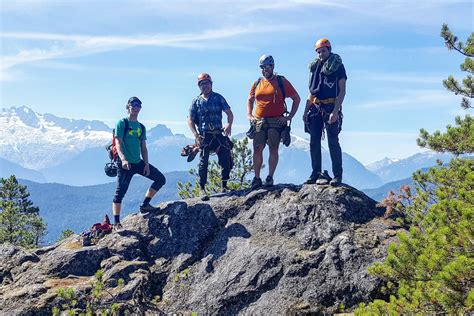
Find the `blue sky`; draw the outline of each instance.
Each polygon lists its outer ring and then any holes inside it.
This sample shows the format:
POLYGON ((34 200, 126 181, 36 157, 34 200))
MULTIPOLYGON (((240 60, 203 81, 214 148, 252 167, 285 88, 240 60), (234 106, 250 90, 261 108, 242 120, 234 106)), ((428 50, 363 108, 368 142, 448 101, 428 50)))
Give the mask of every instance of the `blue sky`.
MULTIPOLYGON (((214 91, 223 94, 235 113, 234 134, 247 129, 246 101, 252 82, 259 77, 258 59, 264 53, 272 53, 276 62, 275 70, 289 79, 298 91, 303 100, 307 97, 308 64, 315 56, 314 41, 325 36, 332 42, 333 51, 342 57, 348 76, 346 98, 343 105, 344 119, 341 141, 343 150, 366 164, 387 157, 404 158, 422 150, 415 145, 420 127, 433 131, 453 123, 455 115, 465 114, 459 107, 461 99, 442 88, 442 80, 451 74, 461 78, 464 74, 458 69, 463 57, 446 49, 439 35, 442 23, 448 23, 452 31, 464 42, 473 30, 474 10, 472 1, 340 1, 336 0, 210 1, 131 1, 117 0, 21 1, 1 0, 1 73, 0 108, 26 105, 41 113, 51 113, 63 117, 101 120, 112 126, 115 121, 125 115, 124 105, 130 96, 136 95, 144 102, 140 120, 150 127, 163 122, 176 133, 190 134, 185 123, 190 103, 199 92, 195 78, 201 71, 210 73, 214 81, 214 91)), ((305 137, 301 120, 303 102, 292 126, 295 134, 305 137)))

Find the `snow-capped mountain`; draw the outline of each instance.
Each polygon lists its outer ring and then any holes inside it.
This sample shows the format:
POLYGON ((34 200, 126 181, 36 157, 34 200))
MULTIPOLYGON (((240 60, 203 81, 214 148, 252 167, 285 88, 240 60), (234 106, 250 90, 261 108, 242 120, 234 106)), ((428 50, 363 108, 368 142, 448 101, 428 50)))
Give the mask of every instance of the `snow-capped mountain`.
POLYGON ((390 158, 386 157, 383 159, 367 165, 365 167, 369 170, 373 172, 375 172, 378 170, 401 160, 402 159, 394 158, 390 158))
MULTIPOLYGON (((110 182, 116 180, 105 176, 103 171, 104 165, 108 160, 105 145, 111 142, 112 134, 112 129, 100 121, 77 120, 65 118, 61 118, 51 114, 40 114, 27 107, 23 107, 2 109, 0 113, 0 156, 0 168, 5 175, 18 174, 19 167, 40 171, 43 181, 48 182, 55 182, 74 185, 90 185, 110 182)), ((159 124, 154 127, 147 127, 147 139, 150 161, 164 172, 179 170, 185 171, 196 166, 189 163, 179 155, 182 147, 194 141, 179 134, 175 135, 164 125, 159 124)), ((40 180, 39 176, 31 177, 24 177, 36 181, 40 180)))
MULTIPOLYGON (((309 140, 295 135, 291 134, 291 140, 290 147, 293 148, 302 150, 306 152, 309 152, 310 150, 310 144, 309 140)), ((325 147, 321 149, 324 151, 326 151, 325 147)))
MULTIPOLYGON (((81 168, 76 163, 93 165, 98 164, 102 166, 105 162, 106 157, 104 146, 110 142, 112 137, 112 129, 100 121, 78 120, 58 117, 52 114, 40 114, 25 106, 16 108, 2 109, 0 115, 0 157, 28 169, 46 171, 43 172, 49 181, 62 180, 59 176, 67 165, 74 163, 75 168, 81 168), (52 174, 53 169, 58 177, 52 174)), ((157 125, 147 131, 148 143, 162 148, 168 146, 181 147, 190 142, 182 135, 174 135, 165 125, 157 125)))
POLYGON ((105 145, 111 138, 110 127, 99 121, 91 121, 60 118, 50 114, 40 114, 25 106, 16 108, 2 109, 0 115, 0 157, 27 168, 35 170, 55 166, 89 148, 105 145))
POLYGON ((431 151, 425 151, 427 152, 418 153, 409 157, 404 159, 392 160, 386 158, 382 160, 366 166, 366 168, 372 171, 380 177, 384 183, 392 182, 411 177, 412 174, 417 170, 434 166, 436 165, 438 160, 448 163, 455 156, 448 153, 439 153, 431 151))
MULTIPOLYGON (((0 131, 2 136, 0 140, 0 157, 23 167, 40 171, 47 181, 81 186, 111 182, 116 179, 106 177, 103 171, 104 165, 108 160, 104 145, 111 141, 111 128, 99 121, 75 120, 57 117, 51 114, 39 114, 27 107, 3 109, 0 116, 0 131)), ((181 148, 195 141, 180 134, 173 134, 170 129, 163 125, 158 125, 152 128, 147 126, 147 144, 150 162, 163 172, 178 171, 186 171, 197 166, 199 158, 188 164, 185 158, 180 157, 181 148)), ((308 178, 311 172, 311 164, 309 150, 309 140, 293 135, 290 147, 281 146, 279 163, 275 176, 275 180, 282 183, 302 183, 308 178)), ((344 182, 360 188, 370 188, 377 187, 382 184, 378 176, 368 170, 352 156, 343 152, 344 182)), ((331 162, 328 151, 323 148, 323 167, 331 173, 331 162)), ((0 161, 0 168, 6 169, 6 173, 13 172, 9 165, 0 161)), ((238 134, 235 138, 242 139, 245 134, 238 134)), ((265 151, 265 166, 267 163, 267 151, 265 151)), ((268 171, 263 169, 264 174, 268 171)))

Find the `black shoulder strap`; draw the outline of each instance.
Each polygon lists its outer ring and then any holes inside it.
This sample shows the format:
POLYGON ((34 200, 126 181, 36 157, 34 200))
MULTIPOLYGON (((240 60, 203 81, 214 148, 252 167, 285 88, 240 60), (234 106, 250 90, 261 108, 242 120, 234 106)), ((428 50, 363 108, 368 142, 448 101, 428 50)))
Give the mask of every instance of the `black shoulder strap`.
POLYGON ((254 92, 253 95, 255 97, 257 87, 262 79, 262 77, 260 77, 255 81, 253 89, 254 92))
MULTIPOLYGON (((287 108, 286 101, 286 93, 284 88, 283 81, 284 76, 278 75, 277 76, 277 80, 279 88, 281 91, 283 96, 283 100, 285 111, 285 113, 289 113, 287 108)), ((290 127, 291 125, 291 120, 290 122, 290 127)))
POLYGON ((278 85, 282 93, 284 99, 286 98, 286 94, 283 83, 283 76, 279 75, 277 75, 277 77, 278 85))
MULTIPOLYGON (((124 133, 123 140, 127 134, 127 133, 129 129, 129 122, 128 118, 124 118, 124 133)), ((144 125, 141 123, 139 123, 141 128, 141 131, 140 140, 142 140, 143 134, 143 132, 145 129, 144 125)))
MULTIPOLYGON (((279 75, 275 76, 277 77, 278 85, 280 89, 282 92, 284 98, 286 98, 286 95, 283 82, 283 76, 279 75)), ((258 85, 262 79, 262 77, 260 77, 255 81, 254 86, 254 93, 255 95, 255 91, 258 85)))
POLYGON ((127 118, 124 118, 124 134, 122 140, 124 140, 124 139, 127 134, 129 127, 129 123, 127 118))
MULTIPOLYGON (((283 80, 283 76, 279 75, 275 76, 277 77, 278 86, 282 93, 284 100, 286 97, 286 93, 284 87, 283 80)), ((259 77, 254 84, 254 96, 256 92, 256 89, 258 85, 262 79, 262 77, 259 77)))

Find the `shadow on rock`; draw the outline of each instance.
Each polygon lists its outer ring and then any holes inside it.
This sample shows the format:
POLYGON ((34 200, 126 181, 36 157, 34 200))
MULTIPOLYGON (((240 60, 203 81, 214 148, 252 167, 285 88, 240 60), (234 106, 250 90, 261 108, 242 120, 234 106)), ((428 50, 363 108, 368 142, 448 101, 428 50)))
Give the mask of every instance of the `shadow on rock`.
POLYGON ((148 253, 152 259, 164 258, 167 259, 172 259, 179 256, 187 256, 186 261, 196 257, 199 253, 199 251, 222 227, 212 208, 209 204, 201 203, 190 205, 184 202, 179 201, 168 205, 164 214, 148 218, 148 228, 149 232, 154 238, 150 242, 148 246, 148 253))
POLYGON ((211 255, 211 258, 208 262, 206 268, 206 272, 210 273, 214 272, 214 263, 221 257, 226 254, 227 250, 227 246, 230 238, 234 237, 249 238, 252 236, 243 225, 238 223, 234 223, 227 227, 222 231, 219 234, 215 240, 215 242, 204 256, 211 255))

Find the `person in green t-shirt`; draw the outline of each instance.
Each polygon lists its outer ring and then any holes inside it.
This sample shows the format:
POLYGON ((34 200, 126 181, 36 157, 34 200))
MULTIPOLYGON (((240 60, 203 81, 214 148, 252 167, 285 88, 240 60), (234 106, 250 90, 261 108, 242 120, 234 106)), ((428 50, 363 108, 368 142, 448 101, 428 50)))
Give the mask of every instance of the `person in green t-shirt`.
POLYGON ((116 123, 115 135, 117 142, 116 146, 119 159, 119 165, 117 179, 117 185, 112 205, 112 210, 114 217, 114 229, 118 229, 122 228, 120 221, 120 215, 122 199, 127 191, 133 175, 138 174, 142 175, 154 181, 146 193, 145 198, 140 208, 140 213, 145 213, 158 210, 149 204, 151 200, 159 189, 165 184, 166 180, 164 176, 159 170, 149 163, 146 142, 146 130, 143 124, 138 121, 138 115, 142 106, 142 102, 136 97, 131 97, 126 106, 128 117, 120 120, 116 123))

